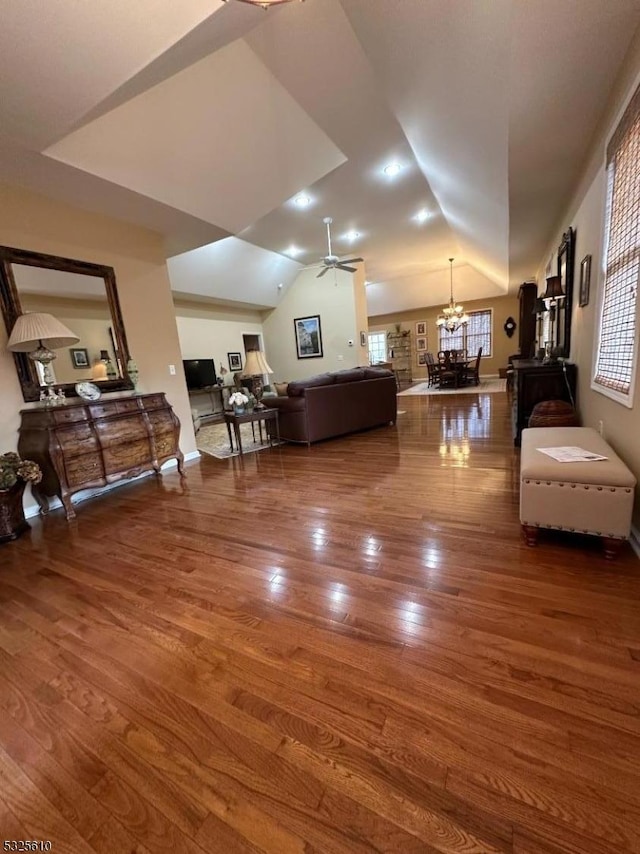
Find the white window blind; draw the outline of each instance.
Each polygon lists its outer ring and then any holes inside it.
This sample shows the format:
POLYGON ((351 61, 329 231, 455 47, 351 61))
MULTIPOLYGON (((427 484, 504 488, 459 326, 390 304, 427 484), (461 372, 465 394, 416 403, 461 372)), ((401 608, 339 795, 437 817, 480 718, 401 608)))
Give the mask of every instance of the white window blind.
POLYGON ((594 383, 625 397, 630 396, 636 357, 636 307, 640 254, 640 87, 632 99, 608 146, 607 153, 608 184, 605 235, 604 287, 600 321, 600 330, 594 383))
POLYGON ((483 351, 483 357, 492 356, 492 314, 491 309, 468 312, 469 320, 466 325, 451 333, 440 327, 439 336, 439 350, 456 350, 465 349, 470 358, 474 357, 481 346, 483 351))

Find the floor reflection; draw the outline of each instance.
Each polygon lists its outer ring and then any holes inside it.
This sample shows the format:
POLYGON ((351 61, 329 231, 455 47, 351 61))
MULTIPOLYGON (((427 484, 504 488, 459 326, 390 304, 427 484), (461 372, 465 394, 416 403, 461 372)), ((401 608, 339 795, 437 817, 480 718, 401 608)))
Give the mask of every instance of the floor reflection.
POLYGON ((455 403, 443 406, 440 418, 440 441, 439 450, 441 465, 461 468, 468 467, 471 453, 471 444, 470 439, 486 439, 490 438, 491 420, 491 407, 492 403, 490 395, 480 395, 471 401, 467 400, 463 403, 455 403))

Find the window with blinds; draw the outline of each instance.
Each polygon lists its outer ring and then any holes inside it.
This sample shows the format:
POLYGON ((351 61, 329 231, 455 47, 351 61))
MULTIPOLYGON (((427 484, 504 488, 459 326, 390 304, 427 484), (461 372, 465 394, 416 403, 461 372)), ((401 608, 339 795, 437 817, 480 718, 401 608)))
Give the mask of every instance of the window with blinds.
POLYGON ((632 389, 637 356, 636 329, 636 306, 640 259, 640 86, 626 110, 607 148, 607 171, 608 179, 604 258, 604 283, 594 385, 610 392, 615 397, 631 407, 632 389))
POLYGON ((470 359, 477 354, 479 348, 482 347, 482 357, 488 357, 492 356, 492 312, 490 308, 485 310, 468 312, 469 320, 467 324, 450 334, 440 326, 439 339, 439 350, 465 349, 470 359))
POLYGON ((384 332, 368 333, 368 342, 369 358, 370 364, 374 365, 387 360, 386 343, 386 333, 384 332))

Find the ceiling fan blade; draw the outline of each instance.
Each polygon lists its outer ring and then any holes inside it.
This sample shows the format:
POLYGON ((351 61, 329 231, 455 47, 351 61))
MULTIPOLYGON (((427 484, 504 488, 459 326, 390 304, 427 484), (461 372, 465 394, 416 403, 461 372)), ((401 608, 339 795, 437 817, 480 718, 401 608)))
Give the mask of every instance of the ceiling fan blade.
POLYGON ((330 268, 326 266, 325 266, 323 270, 315 277, 318 278, 319 278, 325 275, 328 271, 330 268))
POLYGON ((345 266, 344 264, 338 264, 337 263, 336 268, 347 272, 352 273, 356 272, 356 268, 352 267, 345 266))
POLYGON ((349 259, 346 259, 340 263, 346 264, 349 264, 362 262, 365 260, 362 258, 353 258, 349 259))

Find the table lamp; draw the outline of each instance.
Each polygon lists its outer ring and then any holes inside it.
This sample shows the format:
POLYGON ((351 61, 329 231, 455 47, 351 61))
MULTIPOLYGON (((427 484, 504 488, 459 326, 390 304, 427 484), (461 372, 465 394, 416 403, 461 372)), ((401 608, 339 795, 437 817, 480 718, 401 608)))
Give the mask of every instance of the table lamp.
POLYGON ((267 363, 264 353, 259 350, 251 350, 246 355, 246 362, 242 376, 254 378, 252 392, 256 399, 256 409, 265 409, 265 405, 261 402, 264 391, 263 384, 263 374, 273 374, 273 371, 267 363))
POLYGON ((7 346, 10 351, 27 353, 32 361, 40 363, 44 382, 47 388, 44 400, 47 405, 56 403, 57 397, 53 387, 55 381, 50 369, 50 363, 57 357, 53 350, 67 348, 81 340, 63 324, 52 315, 44 313, 28 313, 19 316, 14 325, 7 346))
POLYGON ((546 290, 542 297, 548 303, 550 314, 550 340, 544 362, 551 362, 556 361, 557 357, 556 350, 556 337, 557 333, 556 326, 558 318, 557 313, 558 302, 567 297, 562 288, 561 276, 554 276, 546 279, 546 290))

